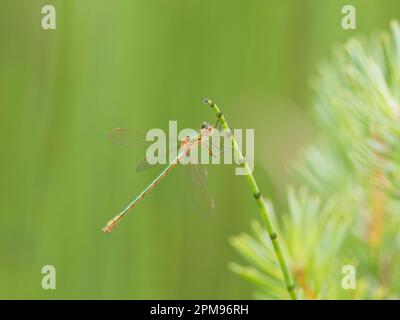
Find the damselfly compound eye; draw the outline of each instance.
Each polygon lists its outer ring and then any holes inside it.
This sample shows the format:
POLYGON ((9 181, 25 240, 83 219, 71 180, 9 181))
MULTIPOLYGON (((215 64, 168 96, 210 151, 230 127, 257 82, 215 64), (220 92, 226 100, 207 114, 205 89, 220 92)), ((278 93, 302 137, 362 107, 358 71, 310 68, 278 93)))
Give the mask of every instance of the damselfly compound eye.
POLYGON ((201 128, 202 129, 211 129, 212 127, 211 123, 207 122, 203 122, 201 128))

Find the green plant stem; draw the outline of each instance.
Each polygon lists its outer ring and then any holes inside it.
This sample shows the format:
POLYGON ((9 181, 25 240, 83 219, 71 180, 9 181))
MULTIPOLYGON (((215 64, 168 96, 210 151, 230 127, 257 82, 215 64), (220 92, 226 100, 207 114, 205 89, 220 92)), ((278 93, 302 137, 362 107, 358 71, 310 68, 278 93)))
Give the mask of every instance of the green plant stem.
POLYGON ((230 128, 226 121, 224 116, 216 104, 209 99, 205 99, 204 103, 210 106, 212 110, 216 113, 217 117, 221 124, 222 128, 228 132, 235 151, 238 154, 241 165, 247 172, 246 176, 251 187, 255 199, 260 210, 261 215, 265 223, 266 228, 273 245, 274 250, 282 272, 289 294, 292 299, 297 299, 297 296, 294 283, 279 243, 277 234, 274 228, 265 202, 247 162, 243 156, 241 151, 239 148, 230 128))

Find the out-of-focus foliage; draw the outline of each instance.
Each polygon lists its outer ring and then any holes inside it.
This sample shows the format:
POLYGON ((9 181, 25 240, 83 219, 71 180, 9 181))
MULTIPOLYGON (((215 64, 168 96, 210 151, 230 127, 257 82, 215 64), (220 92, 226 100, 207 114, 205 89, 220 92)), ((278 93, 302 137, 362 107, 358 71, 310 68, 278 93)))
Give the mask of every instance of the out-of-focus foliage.
POLYGON ((235 175, 231 166, 209 166, 208 185, 214 196, 216 207, 214 216, 198 213, 186 180, 184 168, 177 168, 109 235, 102 234, 101 228, 158 174, 157 169, 136 173, 135 166, 144 158, 145 150, 131 150, 112 145, 105 136, 114 127, 126 127, 145 132, 153 127, 168 130, 168 120, 178 120, 178 129, 199 127, 203 121, 212 121, 216 118, 200 101, 208 96, 218 103, 233 128, 255 129, 255 175, 263 193, 272 196, 277 213, 285 204, 285 189, 289 176, 282 159, 292 159, 312 137, 315 129, 305 111, 310 98, 307 81, 315 71, 315 62, 327 59, 333 43, 341 42, 355 35, 385 28, 389 19, 400 18, 400 0, 349 0, 357 8, 357 30, 344 30, 340 25, 344 0, 66 0, 0 0, 0 298, 63 299, 67 298, 178 299, 243 299, 252 298, 253 286, 225 268, 238 255, 226 239, 250 229, 249 221, 257 216, 254 200, 242 178, 235 175), (57 290, 42 290, 42 267, 47 264, 55 265, 57 273, 57 290), (55 5, 58 29, 44 31, 41 26, 43 5, 55 5))
MULTIPOLYGON (((316 98, 313 112, 322 137, 317 144, 306 149, 300 161, 294 164, 293 171, 298 178, 299 187, 288 190, 288 214, 281 219, 275 219, 275 223, 281 226, 280 239, 284 244, 300 297, 307 299, 375 299, 398 298, 400 293, 400 29, 398 22, 392 22, 390 34, 383 33, 367 39, 352 39, 342 48, 338 48, 332 62, 321 67, 314 83, 316 98), (342 280, 349 273, 342 267, 348 265, 354 266, 356 271, 356 288, 345 290, 342 286, 342 280)), ((233 246, 251 263, 252 267, 244 267, 232 263, 232 270, 257 283, 259 289, 258 298, 289 298, 264 229, 257 223, 253 223, 254 237, 245 234, 232 239, 233 246)))

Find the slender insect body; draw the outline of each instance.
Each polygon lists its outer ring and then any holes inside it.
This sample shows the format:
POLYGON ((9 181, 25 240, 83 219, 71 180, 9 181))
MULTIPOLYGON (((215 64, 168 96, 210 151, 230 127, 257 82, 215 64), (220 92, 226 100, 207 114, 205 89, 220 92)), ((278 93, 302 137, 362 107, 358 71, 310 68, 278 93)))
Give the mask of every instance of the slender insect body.
POLYGON ((211 132, 211 128, 205 127, 201 129, 201 133, 193 137, 187 136, 182 143, 180 147, 180 150, 177 156, 156 178, 138 195, 134 198, 128 206, 115 217, 107 223, 107 224, 103 229, 103 231, 108 233, 112 231, 113 229, 126 214, 132 209, 146 196, 148 192, 155 188, 158 184, 175 166, 179 164, 184 157, 187 156, 194 147, 202 143, 207 139, 211 132))

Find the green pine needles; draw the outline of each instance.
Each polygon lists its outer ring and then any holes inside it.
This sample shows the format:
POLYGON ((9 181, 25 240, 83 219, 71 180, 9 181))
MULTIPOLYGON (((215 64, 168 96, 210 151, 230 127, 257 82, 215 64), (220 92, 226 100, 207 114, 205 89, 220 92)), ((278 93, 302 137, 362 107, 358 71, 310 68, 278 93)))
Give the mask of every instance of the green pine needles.
MULTIPOLYGON (((382 33, 369 39, 351 40, 336 52, 333 62, 322 66, 314 84, 316 98, 312 113, 320 130, 320 138, 318 142, 304 151, 299 161, 291 166, 299 186, 288 189, 288 213, 280 219, 273 219, 274 225, 280 226, 277 231, 285 241, 281 243, 296 284, 298 297, 304 299, 389 299, 400 298, 400 26, 394 21, 391 26, 391 33, 382 33)), ((255 284, 258 289, 256 298, 268 298, 285 299, 289 298, 284 279, 274 256, 272 242, 264 237, 264 231, 258 222, 253 222, 254 235, 243 234, 232 238, 232 244, 248 262, 249 266, 231 263, 232 270, 255 284)))

